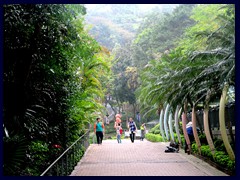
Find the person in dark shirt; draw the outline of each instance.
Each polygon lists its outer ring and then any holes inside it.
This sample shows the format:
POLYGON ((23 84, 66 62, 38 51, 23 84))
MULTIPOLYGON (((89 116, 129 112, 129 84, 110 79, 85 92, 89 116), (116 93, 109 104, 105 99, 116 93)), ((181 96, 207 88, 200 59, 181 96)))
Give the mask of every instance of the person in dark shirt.
POLYGON ((129 127, 130 138, 132 143, 134 143, 135 136, 136 130, 137 132, 137 127, 135 123, 132 118, 129 118, 128 129, 129 127))

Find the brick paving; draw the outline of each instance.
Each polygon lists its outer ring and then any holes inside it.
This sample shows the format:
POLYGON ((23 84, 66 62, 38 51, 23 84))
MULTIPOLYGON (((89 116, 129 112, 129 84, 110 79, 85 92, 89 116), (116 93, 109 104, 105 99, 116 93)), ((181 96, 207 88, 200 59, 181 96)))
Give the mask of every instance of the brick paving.
POLYGON ((166 146, 170 143, 162 142, 153 143, 146 140, 143 141, 137 140, 133 143, 128 139, 123 139, 121 144, 117 144, 117 140, 104 140, 102 145, 92 144, 90 145, 85 154, 73 171, 70 176, 229 176, 222 172, 211 166, 207 163, 191 155, 185 154, 181 149, 179 153, 165 153, 166 146))

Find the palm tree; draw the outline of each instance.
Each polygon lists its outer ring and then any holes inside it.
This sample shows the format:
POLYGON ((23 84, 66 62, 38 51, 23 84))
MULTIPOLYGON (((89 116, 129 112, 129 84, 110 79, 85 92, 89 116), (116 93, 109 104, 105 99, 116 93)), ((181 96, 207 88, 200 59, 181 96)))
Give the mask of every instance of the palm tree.
MULTIPOLYGON (((228 89, 228 85, 235 86, 235 18, 234 14, 235 9, 233 5, 226 5, 221 8, 226 9, 225 14, 220 14, 222 15, 217 16, 216 20, 220 21, 220 26, 217 30, 212 33, 208 35, 207 41, 208 45, 205 51, 198 52, 194 52, 192 60, 201 59, 215 59, 215 63, 204 69, 195 80, 197 82, 202 81, 208 83, 207 88, 211 89, 218 93, 218 94, 222 93, 220 104, 219 115, 220 127, 223 140, 225 146, 230 158, 234 161, 235 157, 227 137, 225 126, 225 116, 224 112, 225 104, 225 99, 228 89)), ((205 113, 208 108, 208 102, 210 98, 208 92, 208 96, 206 95, 206 106, 205 113)), ((208 143, 212 144, 210 138, 208 143)), ((213 150, 213 146, 211 145, 211 149, 213 150)))
MULTIPOLYGON (((188 109, 188 103, 192 107, 206 98, 205 112, 208 112, 209 95, 220 98, 221 90, 225 83, 234 86, 235 76, 234 72, 235 68, 235 46, 234 5, 222 5, 220 9, 224 11, 217 16, 214 20, 217 21, 213 24, 218 24, 218 28, 212 29, 207 29, 201 33, 197 32, 193 39, 192 33, 190 37, 196 43, 202 42, 198 46, 192 47, 180 46, 174 50, 170 51, 169 55, 162 56, 160 60, 151 61, 143 72, 142 79, 141 92, 139 96, 142 103, 151 105, 161 101, 161 103, 168 102, 173 108, 180 104, 186 113, 188 109), (216 93, 209 93, 209 90, 216 93), (205 41, 197 41, 200 39, 205 41)), ((187 39, 185 43, 189 43, 187 39)), ((211 146, 212 150, 215 148, 211 146)))

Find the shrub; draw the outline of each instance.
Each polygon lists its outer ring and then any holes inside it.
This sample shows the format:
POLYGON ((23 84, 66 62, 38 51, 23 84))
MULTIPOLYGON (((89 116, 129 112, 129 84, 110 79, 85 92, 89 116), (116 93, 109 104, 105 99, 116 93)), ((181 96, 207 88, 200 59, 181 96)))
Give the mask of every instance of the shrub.
POLYGON ((27 154, 28 159, 31 165, 25 171, 30 174, 34 176, 38 176, 44 169, 47 165, 46 163, 49 157, 48 155, 49 153, 49 149, 47 144, 43 141, 33 141, 30 146, 29 149, 29 154, 27 154))
POLYGON ((202 145, 208 145, 207 138, 206 140, 206 135, 204 134, 200 134, 199 137, 199 139, 202 145))
POLYGON ((180 134, 183 134, 182 123, 183 122, 179 122, 179 130, 180 134))
POLYGON ((180 137, 181 137, 181 141, 183 145, 185 144, 185 140, 184 135, 181 134, 180 137))
POLYGON ((235 171, 235 161, 229 159, 227 164, 227 168, 230 170, 235 171))
POLYGON ((214 142, 215 149, 218 151, 222 151, 226 152, 226 151, 223 141, 220 139, 215 139, 214 142))
POLYGON ((193 152, 197 154, 198 152, 198 148, 196 143, 193 143, 191 147, 193 152))
POLYGON ((160 133, 160 124, 155 125, 152 129, 150 129, 149 133, 158 134, 160 133), (154 132, 157 130, 159 130, 159 132, 157 133, 154 132))
POLYGON ((148 140, 152 142, 164 142, 164 141, 161 135, 157 134, 158 135, 151 133, 147 133, 145 136, 147 140, 148 140))
POLYGON ((152 133, 155 134, 160 134, 160 130, 158 129, 157 129, 152 133))
MULTIPOLYGON (((235 161, 231 160, 225 151, 217 151, 216 149, 214 155, 212 155, 210 148, 208 145, 202 145, 201 148, 201 155, 208 158, 212 161, 224 168, 226 168, 231 171, 235 171, 235 161)), ((192 146, 192 151, 197 154, 198 152, 197 144, 195 143, 193 143, 192 146)), ((219 146, 221 141, 219 141, 218 140, 219 146)))
POLYGON ((214 162, 215 162, 223 167, 233 171, 235 168, 235 161, 231 160, 227 154, 226 155, 225 151, 215 151, 214 158, 214 162))
POLYGON ((179 142, 178 138, 176 133, 174 133, 174 141, 177 143, 184 144, 185 141, 184 136, 180 134, 181 142, 179 142))
POLYGON ((202 145, 201 148, 201 152, 202 156, 204 156, 212 160, 213 160, 213 158, 210 147, 207 145, 202 145))

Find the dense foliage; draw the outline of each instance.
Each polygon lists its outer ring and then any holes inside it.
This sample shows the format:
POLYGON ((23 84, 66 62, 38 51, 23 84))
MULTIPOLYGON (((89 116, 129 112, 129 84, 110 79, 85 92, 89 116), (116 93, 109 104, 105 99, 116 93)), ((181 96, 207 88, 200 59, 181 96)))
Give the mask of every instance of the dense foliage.
MULTIPOLYGON (((145 30, 151 28, 156 31, 150 35, 152 36, 161 35, 162 31, 158 31, 159 26, 163 25, 164 21, 168 20, 168 16, 173 10, 176 5, 157 5, 152 9, 150 14, 139 8, 137 4, 125 5, 124 4, 118 5, 107 4, 107 5, 97 5, 88 11, 89 12, 86 17, 88 23, 92 25, 92 28, 90 32, 100 43, 110 49, 114 57, 112 70, 113 72, 113 86, 109 89, 109 93, 114 97, 113 102, 107 101, 111 104, 120 107, 125 103, 129 104, 133 110, 127 113, 134 116, 139 109, 135 96, 135 92, 139 84, 139 74, 138 70, 140 69, 151 59, 152 55, 149 55, 149 51, 145 51, 144 46, 150 47, 150 43, 154 43, 158 46, 164 42, 151 38, 146 34, 142 35, 145 30), (140 40, 138 38, 145 38, 146 41, 140 40), (135 43, 138 39, 140 43, 135 43), (156 26, 156 24, 160 24, 162 25, 156 26), (115 100, 117 103, 114 104, 115 100)), ((172 28, 170 27, 165 32, 172 28)))
MULTIPOLYGON (((130 43, 134 38, 139 27, 143 23, 144 17, 147 13, 145 9, 140 7, 139 8, 139 4, 98 4, 92 5, 86 4, 87 11, 86 18, 87 23, 92 26, 90 32, 98 42, 102 45, 106 47, 110 50, 113 50, 116 46, 120 45, 121 46, 125 46, 125 44, 130 43)), ((152 11, 164 13, 170 13, 176 5, 172 4, 164 5, 156 4, 152 11)), ((140 6, 145 6, 144 4, 140 6)), ((150 17, 153 18, 153 16, 150 17)))
POLYGON ((96 116, 95 112, 100 112, 102 106, 100 102, 105 88, 101 87, 101 82, 105 81, 109 67, 107 60, 109 56, 98 44, 84 29, 84 22, 82 17, 86 13, 86 9, 80 5, 62 5, 23 4, 19 5, 4 5, 4 75, 3 79, 4 87, 4 107, 3 111, 4 121, 4 175, 38 175, 67 147, 88 129, 88 125, 94 120, 96 116))
MULTIPOLYGON (((132 43, 121 47, 116 47, 114 52, 116 52, 115 56, 116 62, 113 71, 117 74, 121 74, 120 78, 125 79, 125 83, 117 84, 118 89, 115 90, 116 94, 124 101, 131 102, 132 98, 134 100, 132 104, 133 104, 137 107, 142 107, 137 111, 140 111, 144 119, 150 120, 152 118, 157 118, 155 113, 159 107, 159 97, 149 98, 144 93, 146 88, 146 92, 150 93, 149 89, 147 89, 150 85, 146 85, 144 82, 143 73, 144 73, 143 69, 152 59, 158 60, 165 53, 177 46, 176 42, 184 36, 184 31, 189 27, 195 23, 190 17, 194 5, 182 5, 175 7, 172 12, 164 12, 157 10, 150 13, 145 16, 136 33, 136 37, 132 43), (129 83, 129 79, 126 75, 126 71, 129 67, 132 69, 136 68, 134 78, 131 78, 136 86, 134 89, 129 86, 122 86, 129 83), (145 103, 144 99, 139 98, 135 98, 136 93, 138 97, 140 91, 147 100, 152 102, 145 103), (121 92, 129 92, 128 94, 133 93, 132 97, 124 98, 121 92), (153 113, 156 116, 152 116, 153 113)), ((151 84, 150 78, 152 78, 155 70, 150 69, 147 75, 149 81, 147 82, 151 84)), ((166 74, 166 68, 167 64, 163 64, 165 71, 161 71, 161 73, 166 74)), ((158 63, 152 66, 157 67, 158 63)))
MULTIPOLYGON (((114 79, 111 93, 118 102, 118 106, 125 102, 132 104, 141 114, 145 119, 154 118, 153 114, 163 107, 163 103, 167 101, 174 107, 178 104, 182 104, 186 99, 192 105, 204 100, 207 93, 211 95, 211 101, 215 101, 219 99, 223 83, 228 80, 233 90, 235 81, 234 74, 235 45, 234 18, 235 18, 234 5, 226 5, 222 4, 214 5, 208 4, 204 5, 186 4, 177 6, 166 11, 157 8, 146 14, 140 13, 136 6, 106 6, 110 11, 98 11, 101 5, 95 7, 95 8, 88 17, 88 22, 94 24, 91 32, 99 41, 103 41, 104 38, 109 37, 115 46, 110 48, 115 56, 112 70, 113 70, 114 79), (106 15, 110 16, 109 21, 114 24, 114 27, 119 26, 125 30, 134 34, 134 36, 124 43, 118 42, 119 32, 112 30, 110 23, 106 23, 106 15), (95 25, 91 18, 98 17, 102 18, 95 25), (133 88, 129 86, 129 82, 133 83, 138 88, 133 88), (132 26, 136 27, 134 31, 130 30, 132 26), (106 36, 99 33, 110 33, 106 36), (101 27, 101 31, 95 30, 101 27), (129 77, 129 69, 132 70, 129 77), (123 21, 123 19, 128 19, 128 21, 123 21), (130 23, 126 26, 126 22, 130 23), (115 8, 116 11, 111 10, 115 8), (133 20, 135 16, 136 21, 133 20)), ((121 34, 122 40, 128 36, 123 33, 121 34)), ((102 43, 109 47, 106 43, 102 43)))
POLYGON ((178 46, 154 60, 150 61, 143 71, 141 73, 141 85, 138 91, 138 97, 141 103, 148 107, 148 106, 158 108, 160 104, 167 102, 171 104, 173 108, 179 104, 183 105, 186 99, 191 104, 197 104, 200 100, 203 101, 206 96, 208 91, 211 90, 212 94, 212 100, 219 99, 223 85, 227 82, 234 87, 235 76, 234 71, 235 67, 234 63, 235 55, 235 51, 234 12, 234 5, 198 5, 194 10, 191 18, 196 22, 193 26, 188 28, 183 39, 178 41, 178 46))
MULTIPOLYGON (((4 56, 3 79, 4 95, 3 105, 4 151, 4 175, 38 175, 73 142, 88 129, 95 118, 101 113, 106 113, 103 104, 108 102, 117 107, 119 112, 123 112, 123 106, 127 103, 132 106, 132 112, 122 116, 135 115, 138 110, 143 120, 147 121, 158 117, 160 111, 166 103, 171 104, 171 113, 177 105, 183 106, 187 102, 191 108, 200 102, 207 107, 208 103, 219 101, 223 87, 230 86, 229 101, 235 101, 234 91, 235 87, 235 7, 231 4, 180 5, 175 8, 170 5, 165 5, 163 9, 157 7, 148 14, 140 13, 137 5, 108 5, 97 12, 97 9, 103 5, 97 5, 95 10, 90 12, 90 16, 86 16, 86 8, 82 5, 26 4, 4 5, 4 56), (85 17, 93 25, 90 29, 85 23, 85 17), (101 47, 98 43, 99 42, 106 47, 101 47)), ((205 155, 230 167, 234 167, 234 161, 228 161, 224 154, 218 153, 213 156, 209 154, 209 150, 203 146, 202 151, 205 155)), ((156 141, 162 141, 158 125, 145 137, 156 141)), ((224 151, 223 147, 218 151, 224 151)))

